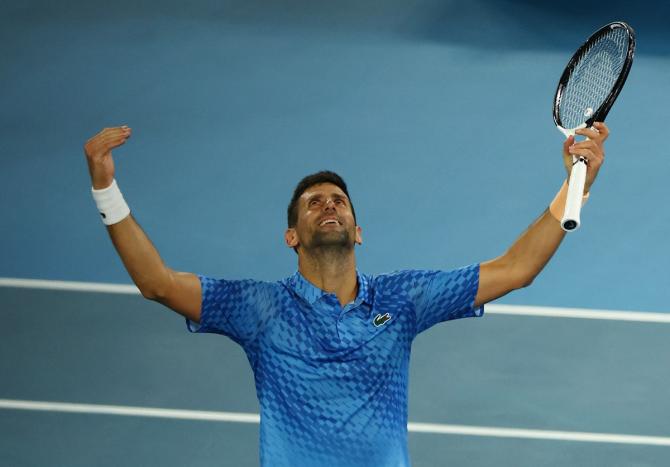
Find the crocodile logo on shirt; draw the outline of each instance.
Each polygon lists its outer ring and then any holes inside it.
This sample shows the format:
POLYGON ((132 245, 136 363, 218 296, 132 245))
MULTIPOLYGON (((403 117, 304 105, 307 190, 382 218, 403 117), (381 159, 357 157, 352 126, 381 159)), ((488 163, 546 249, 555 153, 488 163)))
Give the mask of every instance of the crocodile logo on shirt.
POLYGON ((383 325, 388 321, 391 319, 391 315, 388 313, 384 313, 386 314, 377 314, 374 319, 373 323, 375 327, 379 327, 383 325))

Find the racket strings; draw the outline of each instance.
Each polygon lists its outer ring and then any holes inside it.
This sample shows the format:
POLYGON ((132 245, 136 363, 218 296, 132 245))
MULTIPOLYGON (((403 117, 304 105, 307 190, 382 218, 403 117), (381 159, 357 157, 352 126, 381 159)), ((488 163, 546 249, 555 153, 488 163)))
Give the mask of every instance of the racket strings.
POLYGON ((603 105, 614 87, 625 65, 630 40, 627 31, 622 28, 615 28, 602 36, 589 47, 587 47, 573 69, 561 98, 559 109, 559 115, 563 128, 570 129, 578 127, 603 105))

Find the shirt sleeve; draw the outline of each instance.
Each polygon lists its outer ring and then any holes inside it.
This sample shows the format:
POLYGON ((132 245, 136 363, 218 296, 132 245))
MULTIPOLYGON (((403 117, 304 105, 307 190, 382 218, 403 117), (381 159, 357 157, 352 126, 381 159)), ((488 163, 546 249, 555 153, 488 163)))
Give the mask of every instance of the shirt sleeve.
POLYGON ((408 290, 415 307, 416 319, 416 330, 417 334, 440 322, 467 317, 481 317, 485 311, 483 306, 475 308, 474 304, 479 284, 479 263, 448 271, 416 271, 412 278, 413 284, 408 290))
POLYGON ((204 276, 199 276, 202 293, 201 311, 199 324, 186 318, 187 327, 190 332, 201 333, 216 333, 225 335, 242 345, 254 339, 259 331, 261 321, 260 312, 263 303, 267 303, 269 294, 267 283, 251 280, 231 280, 215 279, 204 276))

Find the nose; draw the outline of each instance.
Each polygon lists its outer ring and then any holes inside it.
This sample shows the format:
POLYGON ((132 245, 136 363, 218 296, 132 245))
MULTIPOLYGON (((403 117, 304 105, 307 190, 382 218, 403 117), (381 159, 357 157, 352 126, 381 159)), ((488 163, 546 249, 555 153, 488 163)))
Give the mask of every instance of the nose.
POLYGON ((324 208, 327 209, 335 209, 335 204, 333 199, 331 198, 327 198, 325 202, 324 208))

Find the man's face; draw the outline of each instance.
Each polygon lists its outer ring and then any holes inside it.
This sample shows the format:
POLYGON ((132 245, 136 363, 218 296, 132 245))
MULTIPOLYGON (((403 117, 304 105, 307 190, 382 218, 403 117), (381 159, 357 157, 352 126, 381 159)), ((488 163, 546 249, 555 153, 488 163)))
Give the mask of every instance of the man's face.
POLYGON ((324 183, 309 187, 300 197, 298 201, 298 219, 295 227, 287 229, 286 236, 287 246, 294 247, 300 246, 309 250, 320 248, 335 248, 352 249, 355 243, 361 243, 361 229, 356 225, 347 195, 336 185, 329 183, 324 183))

